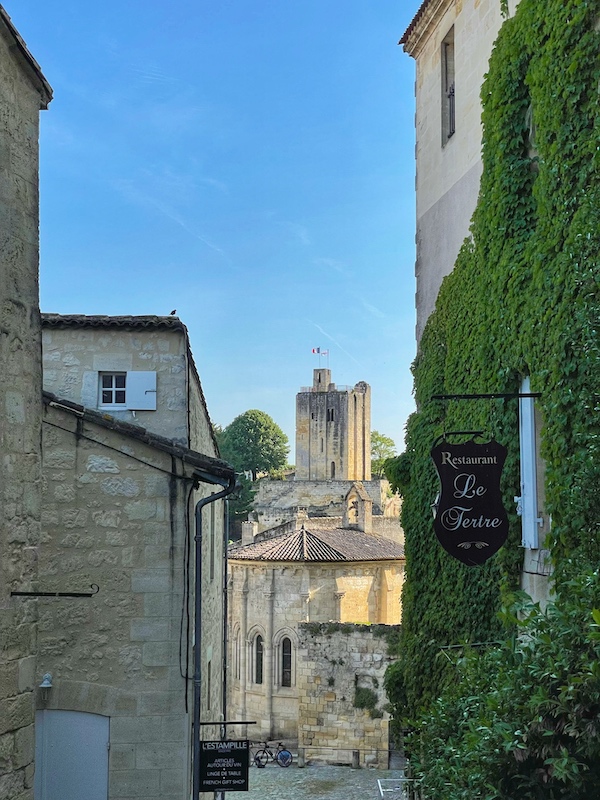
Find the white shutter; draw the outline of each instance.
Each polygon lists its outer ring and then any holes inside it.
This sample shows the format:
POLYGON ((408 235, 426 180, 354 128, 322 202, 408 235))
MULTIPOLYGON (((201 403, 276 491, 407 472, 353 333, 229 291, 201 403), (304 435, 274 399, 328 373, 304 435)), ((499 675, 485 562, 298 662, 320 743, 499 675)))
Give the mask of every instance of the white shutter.
MULTIPOLYGON (((539 547, 537 492, 536 441, 534 399, 528 397, 519 399, 520 470, 521 488, 520 506, 522 529, 522 545, 526 548, 535 549, 539 547)), ((529 376, 522 381, 521 393, 527 393, 531 392, 529 376)))
POLYGON ((156 410, 157 406, 156 395, 156 372, 152 371, 128 371, 126 381, 126 408, 130 410, 156 410))

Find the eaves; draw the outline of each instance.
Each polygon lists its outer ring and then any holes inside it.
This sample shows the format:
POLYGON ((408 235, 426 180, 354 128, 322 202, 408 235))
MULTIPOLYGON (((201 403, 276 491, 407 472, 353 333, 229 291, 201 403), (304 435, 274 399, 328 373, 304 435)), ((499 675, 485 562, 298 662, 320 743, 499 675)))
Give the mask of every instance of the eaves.
POLYGON ((454 4, 455 0, 425 0, 422 4, 400 40, 399 44, 403 45, 403 50, 409 54, 412 58, 417 58, 422 48, 434 29, 436 28, 441 16, 454 4))
POLYGON ((79 418, 88 423, 114 432, 124 437, 141 443, 179 459, 201 473, 214 478, 215 483, 224 484, 235 481, 235 472, 232 466, 221 460, 197 452, 177 443, 170 439, 148 431, 140 426, 119 420, 107 414, 92 410, 66 399, 60 398, 51 393, 43 391, 43 404, 79 418))
POLYGON ((53 96, 53 90, 49 83, 43 74, 40 66, 29 50, 23 39, 15 27, 10 17, 2 5, 0 5, 0 20, 3 25, 2 29, 10 42, 11 50, 20 57, 20 61, 23 66, 26 73, 35 86, 40 95, 40 109, 46 109, 51 101, 53 96))

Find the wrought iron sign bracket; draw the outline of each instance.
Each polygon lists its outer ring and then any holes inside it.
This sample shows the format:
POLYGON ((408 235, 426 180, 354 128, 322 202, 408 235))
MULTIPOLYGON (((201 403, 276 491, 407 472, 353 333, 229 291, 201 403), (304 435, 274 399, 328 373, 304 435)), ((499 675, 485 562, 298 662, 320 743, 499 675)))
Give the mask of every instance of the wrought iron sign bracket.
POLYGON ((11 597, 21 596, 19 597, 67 597, 76 598, 91 597, 99 592, 100 588, 97 584, 91 584, 92 592, 40 592, 26 591, 22 592, 16 591, 10 592, 11 597))
POLYGON ((431 396, 430 400, 468 400, 491 399, 510 399, 533 398, 538 398, 542 396, 540 392, 530 392, 526 393, 495 393, 473 394, 461 394, 435 395, 431 396))

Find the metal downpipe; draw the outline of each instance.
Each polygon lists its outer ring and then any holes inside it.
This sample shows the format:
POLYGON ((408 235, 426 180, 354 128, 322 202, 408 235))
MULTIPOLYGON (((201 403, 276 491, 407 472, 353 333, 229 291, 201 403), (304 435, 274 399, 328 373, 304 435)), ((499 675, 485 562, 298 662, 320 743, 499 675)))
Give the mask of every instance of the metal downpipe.
POLYGON ((235 475, 229 481, 228 486, 221 491, 200 499, 195 505, 195 565, 194 588, 195 592, 194 603, 194 665, 193 688, 193 725, 192 729, 193 741, 192 758, 193 773, 192 800, 198 800, 200 791, 200 719, 201 701, 202 627, 202 514, 204 507, 231 494, 236 487, 235 475))

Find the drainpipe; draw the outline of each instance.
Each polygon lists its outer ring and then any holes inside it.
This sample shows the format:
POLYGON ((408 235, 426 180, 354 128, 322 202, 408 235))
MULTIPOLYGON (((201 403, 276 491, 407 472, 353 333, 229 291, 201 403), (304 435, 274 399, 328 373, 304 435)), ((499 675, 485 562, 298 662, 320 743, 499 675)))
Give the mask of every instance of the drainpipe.
MULTIPOLYGON (((195 575, 194 586, 195 590, 194 619, 194 666, 193 689, 193 777, 192 796, 193 800, 198 800, 200 789, 200 726, 202 649, 201 644, 202 622, 202 529, 202 512, 204 507, 231 494, 236 487, 235 474, 229 478, 228 485, 221 491, 201 499, 196 503, 195 510, 195 575)), ((219 481, 213 476, 204 476, 194 475, 198 478, 214 484, 219 481)))

